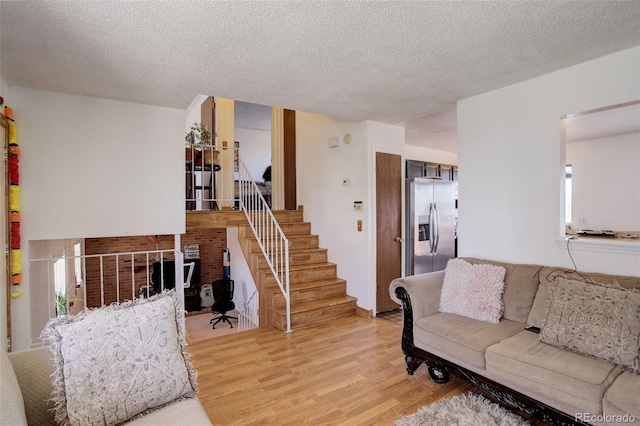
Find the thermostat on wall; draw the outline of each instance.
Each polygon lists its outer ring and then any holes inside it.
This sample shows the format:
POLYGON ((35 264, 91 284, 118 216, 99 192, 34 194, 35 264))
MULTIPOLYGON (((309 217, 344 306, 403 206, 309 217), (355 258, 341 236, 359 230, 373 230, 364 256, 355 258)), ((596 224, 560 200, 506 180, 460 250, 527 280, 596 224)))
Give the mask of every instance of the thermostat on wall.
POLYGON ((354 201, 354 211, 362 211, 364 210, 364 206, 362 201, 354 201))

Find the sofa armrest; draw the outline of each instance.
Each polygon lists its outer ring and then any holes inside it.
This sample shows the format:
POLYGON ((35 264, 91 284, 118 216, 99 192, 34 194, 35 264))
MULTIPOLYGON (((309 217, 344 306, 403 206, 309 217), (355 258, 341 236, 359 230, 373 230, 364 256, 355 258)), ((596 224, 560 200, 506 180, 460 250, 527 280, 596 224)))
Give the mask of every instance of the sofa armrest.
POLYGON ((4 349, 0 349, 0 411, 1 415, 0 420, 0 424, 4 425, 19 426, 26 426, 28 425, 25 413, 24 403, 20 387, 11 363, 4 349))
POLYGON ((396 294, 396 288, 403 287, 409 295, 413 313, 414 320, 439 313, 439 309, 441 290, 444 278, 444 270, 406 277, 394 279, 390 284, 389 289, 390 296, 396 303, 403 304, 396 294))
POLYGON ((53 408, 53 402, 50 400, 53 387, 50 375, 54 372, 53 355, 49 347, 42 347, 9 353, 7 354, 11 362, 22 393, 28 424, 47 425, 55 425, 54 417, 53 413, 49 410, 53 408))

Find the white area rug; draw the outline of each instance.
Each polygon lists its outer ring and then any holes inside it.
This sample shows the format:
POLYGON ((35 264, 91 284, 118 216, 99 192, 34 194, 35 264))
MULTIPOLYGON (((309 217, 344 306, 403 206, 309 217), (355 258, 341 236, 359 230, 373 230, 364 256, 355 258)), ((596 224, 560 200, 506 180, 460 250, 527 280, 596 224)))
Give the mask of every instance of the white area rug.
POLYGON ((481 425, 512 426, 531 425, 527 421, 509 411, 479 395, 470 392, 438 401, 430 405, 421 407, 415 414, 404 417, 394 422, 398 426, 474 426, 481 425))

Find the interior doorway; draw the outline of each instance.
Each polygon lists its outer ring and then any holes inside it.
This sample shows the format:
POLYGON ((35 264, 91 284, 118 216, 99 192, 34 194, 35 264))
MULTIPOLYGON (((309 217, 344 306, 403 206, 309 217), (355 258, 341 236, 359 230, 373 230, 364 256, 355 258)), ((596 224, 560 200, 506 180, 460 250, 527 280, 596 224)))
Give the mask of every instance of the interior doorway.
POLYGON ((296 111, 239 101, 234 101, 234 150, 242 159, 255 181, 268 186, 268 202, 272 209, 297 210, 296 191, 296 111))
POLYGON ((402 159, 401 155, 376 152, 376 163, 376 313, 384 312, 400 307, 390 297, 388 292, 389 284, 393 279, 401 277, 402 271, 402 183, 402 159))

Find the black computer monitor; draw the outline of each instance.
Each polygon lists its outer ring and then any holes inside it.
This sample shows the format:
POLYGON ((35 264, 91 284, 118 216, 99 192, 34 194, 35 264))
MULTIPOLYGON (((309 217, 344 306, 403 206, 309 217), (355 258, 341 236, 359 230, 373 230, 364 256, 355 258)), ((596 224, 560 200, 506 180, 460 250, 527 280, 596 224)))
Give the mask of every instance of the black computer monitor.
MULTIPOLYGON (((151 278, 154 290, 158 294, 161 290, 161 270, 164 277, 164 289, 171 289, 175 288, 175 262, 171 260, 161 262, 159 261, 154 262, 151 278)), ((184 267, 184 273, 185 287, 190 287, 193 282, 197 279, 196 274, 195 261, 186 260, 183 265, 184 267)))

